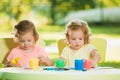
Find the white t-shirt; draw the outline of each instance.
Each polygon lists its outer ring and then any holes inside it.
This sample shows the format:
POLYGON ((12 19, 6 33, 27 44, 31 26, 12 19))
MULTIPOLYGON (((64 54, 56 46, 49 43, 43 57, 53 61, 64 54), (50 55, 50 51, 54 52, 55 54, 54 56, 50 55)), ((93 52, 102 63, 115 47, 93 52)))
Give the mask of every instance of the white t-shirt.
POLYGON ((96 49, 93 45, 89 44, 87 44, 82 47, 77 51, 73 52, 70 48, 69 46, 68 46, 64 48, 62 53, 61 56, 62 57, 66 59, 66 66, 69 66, 74 67, 74 60, 77 59, 89 59, 90 57, 90 52, 95 49, 96 49))

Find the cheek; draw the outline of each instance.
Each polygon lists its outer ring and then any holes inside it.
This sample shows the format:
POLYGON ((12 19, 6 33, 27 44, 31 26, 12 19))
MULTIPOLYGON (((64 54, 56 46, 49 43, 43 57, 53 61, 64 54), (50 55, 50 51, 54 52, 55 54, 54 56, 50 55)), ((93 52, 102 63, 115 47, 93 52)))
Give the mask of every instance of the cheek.
POLYGON ((19 43, 20 46, 24 46, 24 44, 23 43, 19 43))
POLYGON ((22 48, 24 48, 24 44, 19 43, 19 47, 22 48))
POLYGON ((84 45, 84 41, 83 39, 80 43, 83 45, 84 45))
POLYGON ((71 40, 70 43, 71 44, 73 44, 74 46, 75 43, 76 42, 71 40))
POLYGON ((33 41, 34 42, 31 42, 28 44, 32 46, 35 45, 35 42, 33 41))

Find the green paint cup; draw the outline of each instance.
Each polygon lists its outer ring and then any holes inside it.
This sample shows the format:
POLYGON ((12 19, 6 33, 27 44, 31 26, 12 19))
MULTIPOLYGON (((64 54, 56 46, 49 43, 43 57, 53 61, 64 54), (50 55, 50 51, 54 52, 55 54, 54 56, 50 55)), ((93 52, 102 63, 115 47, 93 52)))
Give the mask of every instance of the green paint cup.
POLYGON ((64 68, 65 64, 65 61, 61 59, 57 59, 56 62, 56 67, 59 68, 64 68))

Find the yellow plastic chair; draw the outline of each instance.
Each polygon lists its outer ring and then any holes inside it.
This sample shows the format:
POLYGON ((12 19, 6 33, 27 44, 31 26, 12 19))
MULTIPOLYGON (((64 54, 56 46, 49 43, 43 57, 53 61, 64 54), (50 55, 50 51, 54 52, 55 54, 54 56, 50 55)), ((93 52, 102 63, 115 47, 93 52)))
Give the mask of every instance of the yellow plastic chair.
POLYGON ((13 40, 12 38, 0 38, 0 63, 3 63, 5 58, 6 58, 7 54, 9 53, 11 49, 17 46, 17 45, 13 40))
MULTIPOLYGON (((11 50, 12 49, 16 47, 17 47, 18 44, 14 42, 12 37, 8 38, 7 36, 6 38, 4 37, 2 38, 0 38, 0 63, 4 63, 5 60, 7 56, 11 50)), ((45 47, 45 42, 41 39, 39 39, 36 44, 37 45, 41 47, 43 50, 45 47)))
MULTIPOLYGON (((107 45, 107 41, 105 39, 101 38, 90 38, 90 43, 94 45, 98 50, 98 51, 100 54, 101 58, 101 62, 105 61, 106 51, 107 45)), ((63 48, 67 46, 67 42, 66 44, 65 39, 62 39, 58 40, 58 45, 57 43, 59 55, 61 55, 63 48)))

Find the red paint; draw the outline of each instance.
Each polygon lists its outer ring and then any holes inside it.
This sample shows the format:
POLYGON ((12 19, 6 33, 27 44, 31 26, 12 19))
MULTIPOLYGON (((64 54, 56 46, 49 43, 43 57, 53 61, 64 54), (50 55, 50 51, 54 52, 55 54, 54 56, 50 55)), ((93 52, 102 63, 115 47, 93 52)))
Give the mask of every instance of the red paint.
POLYGON ((91 69, 92 65, 92 61, 89 59, 84 59, 84 68, 87 69, 91 69))

